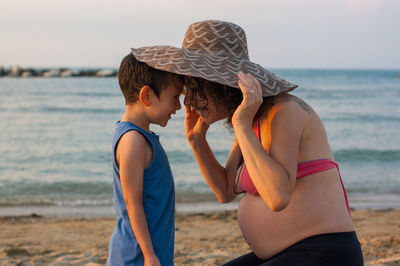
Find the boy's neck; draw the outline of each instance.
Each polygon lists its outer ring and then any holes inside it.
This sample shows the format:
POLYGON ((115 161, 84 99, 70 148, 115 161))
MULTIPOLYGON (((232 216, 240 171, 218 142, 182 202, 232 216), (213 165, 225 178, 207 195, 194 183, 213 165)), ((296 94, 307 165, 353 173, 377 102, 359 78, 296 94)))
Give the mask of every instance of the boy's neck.
POLYGON ((143 109, 136 105, 126 105, 126 109, 121 119, 121 122, 126 121, 133 123, 138 126, 147 131, 150 132, 150 121, 149 121, 145 112, 143 112, 143 109))

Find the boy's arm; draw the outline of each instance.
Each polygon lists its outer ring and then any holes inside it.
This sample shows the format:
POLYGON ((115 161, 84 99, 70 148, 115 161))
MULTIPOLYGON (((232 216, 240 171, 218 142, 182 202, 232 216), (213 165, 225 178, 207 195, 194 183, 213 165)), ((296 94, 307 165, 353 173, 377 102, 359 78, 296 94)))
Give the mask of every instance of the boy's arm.
POLYGON ((127 208, 128 215, 130 219, 131 226, 141 248, 144 256, 146 265, 159 265, 158 257, 157 259, 153 248, 143 207, 142 197, 143 193, 143 175, 145 167, 149 165, 148 158, 151 160, 151 149, 143 136, 139 133, 135 131, 128 131, 121 139, 117 148, 117 160, 119 163, 121 184, 125 203, 127 208))

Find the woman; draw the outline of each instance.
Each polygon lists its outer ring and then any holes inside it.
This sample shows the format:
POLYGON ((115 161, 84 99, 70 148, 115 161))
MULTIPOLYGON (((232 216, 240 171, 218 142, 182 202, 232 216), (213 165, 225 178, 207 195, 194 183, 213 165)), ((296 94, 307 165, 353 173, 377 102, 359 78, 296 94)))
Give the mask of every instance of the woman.
POLYGON ((334 160, 323 124, 313 109, 301 99, 287 93, 297 87, 249 60, 245 33, 239 26, 227 22, 211 20, 194 23, 189 26, 181 49, 163 46, 149 47, 139 50, 133 49, 133 53, 138 59, 154 67, 187 76, 185 83, 187 89, 185 97, 186 115, 185 128, 186 134, 203 176, 221 203, 229 202, 235 199, 238 193, 243 193, 239 206, 238 215, 239 226, 252 251, 225 265, 363 265, 362 251, 352 221, 350 210, 338 167, 334 160), (225 166, 219 164, 207 142, 206 134, 210 124, 225 118, 234 129, 235 141, 225 166))

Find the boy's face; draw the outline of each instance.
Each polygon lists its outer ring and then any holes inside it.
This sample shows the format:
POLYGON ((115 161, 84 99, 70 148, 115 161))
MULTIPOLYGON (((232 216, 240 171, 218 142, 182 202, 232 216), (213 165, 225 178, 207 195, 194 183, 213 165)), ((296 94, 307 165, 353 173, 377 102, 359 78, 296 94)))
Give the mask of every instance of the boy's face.
POLYGON ((181 109, 181 104, 179 98, 182 93, 183 89, 182 81, 174 80, 168 84, 168 86, 161 91, 159 98, 154 95, 152 103, 153 115, 152 114, 153 119, 152 123, 157 124, 163 127, 165 127, 172 115, 176 113, 177 110, 181 109))

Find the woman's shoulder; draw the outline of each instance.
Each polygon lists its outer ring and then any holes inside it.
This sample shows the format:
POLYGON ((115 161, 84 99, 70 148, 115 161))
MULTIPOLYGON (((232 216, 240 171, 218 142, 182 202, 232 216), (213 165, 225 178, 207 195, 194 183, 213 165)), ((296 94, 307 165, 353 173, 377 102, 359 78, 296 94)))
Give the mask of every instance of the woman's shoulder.
POLYGON ((291 94, 285 93, 275 96, 274 95, 273 105, 283 106, 287 106, 289 107, 292 105, 298 106, 300 102, 302 104, 308 105, 304 100, 297 96, 291 94))
POLYGON ((296 125, 300 128, 302 128, 311 121, 317 116, 311 107, 300 98, 296 96, 288 94, 282 94, 274 97, 273 101, 269 108, 263 112, 259 119, 261 127, 265 127, 272 128, 272 126, 277 127, 288 124, 296 125))
POLYGON ((279 112, 280 113, 285 113, 291 116, 297 117, 300 115, 310 114, 314 113, 312 107, 308 105, 305 101, 298 97, 290 94, 285 93, 280 95, 274 96, 272 103, 268 109, 264 112, 263 116, 266 117, 273 114, 275 115, 279 112))

